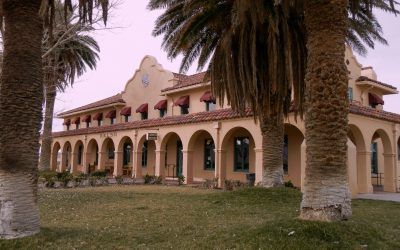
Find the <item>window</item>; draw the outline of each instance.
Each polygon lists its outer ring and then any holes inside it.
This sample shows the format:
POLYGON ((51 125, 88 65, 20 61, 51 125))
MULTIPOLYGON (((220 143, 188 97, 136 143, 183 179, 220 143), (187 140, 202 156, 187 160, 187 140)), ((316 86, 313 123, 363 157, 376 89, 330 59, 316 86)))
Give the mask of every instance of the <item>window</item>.
POLYGON ((132 147, 130 143, 124 143, 123 150, 123 165, 128 165, 130 162, 132 147))
POLYGON ((132 116, 127 115, 123 117, 126 117, 124 118, 125 122, 129 122, 130 121, 130 117, 132 116))
POLYGON ((89 128, 91 127, 91 122, 86 122, 86 127, 89 128))
POLYGON ((108 150, 108 159, 114 159, 114 147, 109 147, 108 150))
POLYGON ((187 106, 180 106, 181 108, 181 115, 188 114, 189 112, 189 107, 187 106))
POLYGON ((284 139, 283 152, 283 168, 284 174, 288 174, 288 136, 286 135, 284 135, 284 139))
POLYGON ((378 158, 377 156, 378 152, 377 147, 377 143, 375 142, 374 141, 371 145, 371 173, 376 174, 378 173, 378 158))
POLYGON ((206 111, 212 111, 216 109, 216 104, 213 102, 206 102, 206 111))
POLYGON ((66 130, 69 131, 70 129, 70 125, 66 125, 66 130))
POLYGON ((142 156, 141 165, 142 167, 146 167, 147 165, 148 147, 148 143, 146 140, 143 144, 142 149, 142 156))
POLYGON ((110 123, 111 125, 115 124, 116 120, 116 118, 110 118, 110 123))
POLYGON ((147 120, 148 118, 148 113, 146 112, 142 112, 141 115, 141 120, 147 120))
POLYGON ((98 120, 97 124, 98 126, 102 126, 103 124, 103 120, 98 120))
POLYGON ((204 169, 207 170, 214 170, 215 168, 215 153, 214 151, 215 147, 214 143, 212 139, 207 139, 206 141, 205 139, 204 156, 204 169))
POLYGON ((248 171, 249 169, 249 138, 247 137, 238 137, 234 138, 234 170, 237 171, 248 171))
POLYGON ((76 129, 79 129, 80 128, 80 124, 78 122, 76 125, 76 129))
POLYGON ((348 98, 351 103, 353 100, 353 88, 349 87, 348 88, 348 98))
POLYGON ((159 112, 161 118, 165 116, 167 114, 167 110, 165 109, 161 109, 159 110, 160 114, 159 112))
POLYGON ((78 159, 78 165, 81 165, 83 160, 82 161, 83 155, 83 147, 81 144, 78 149, 78 157, 77 155, 78 159))

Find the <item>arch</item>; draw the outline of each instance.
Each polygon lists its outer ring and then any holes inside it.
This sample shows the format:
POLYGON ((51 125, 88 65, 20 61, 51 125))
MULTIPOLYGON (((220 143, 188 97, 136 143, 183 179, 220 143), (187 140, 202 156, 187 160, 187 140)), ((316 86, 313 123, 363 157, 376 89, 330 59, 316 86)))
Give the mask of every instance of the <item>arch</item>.
POLYGON ((246 128, 242 127, 235 127, 231 129, 223 136, 220 151, 221 155, 219 179, 219 183, 223 183, 225 179, 232 180, 238 180, 242 182, 246 182, 246 173, 256 173, 256 166, 255 141, 253 135, 246 128))
POLYGON ((197 181, 212 180, 215 176, 215 164, 216 160, 215 149, 215 141, 212 135, 209 131, 205 130, 199 130, 192 134, 188 143, 188 149, 187 147, 188 157, 187 161, 188 163, 188 177, 189 181, 197 181))
POLYGON ((176 132, 170 132, 163 136, 160 146, 160 151, 165 152, 164 159, 161 158, 159 173, 158 174, 166 177, 170 177, 174 178, 180 175, 184 175, 183 170, 183 145, 185 145, 181 138, 176 132))
POLYGON ((107 137, 102 142, 101 149, 99 157, 99 170, 102 171, 106 171, 108 175, 112 175, 114 174, 115 146, 114 142, 111 138, 107 137))
POLYGON ((136 150, 135 173, 136 178, 141 178, 146 175, 156 175, 156 141, 152 140, 147 140, 147 138, 146 133, 145 135, 141 136, 138 142, 136 150))
POLYGON ((80 172, 86 172, 86 170, 84 162, 84 144, 81 140, 77 140, 75 144, 73 149, 72 166, 72 171, 73 173, 80 172))
POLYGON ((349 124, 349 128, 348 135, 349 138, 357 148, 357 151, 363 152, 367 149, 364 137, 360 129, 357 125, 353 124, 349 124))
POLYGON ((133 140, 128 136, 124 136, 118 143, 116 161, 117 175, 125 175, 130 176, 132 175, 133 165, 133 140))
POLYGON ((51 153, 51 160, 50 169, 54 171, 60 171, 61 153, 62 155, 61 147, 60 143, 56 141, 56 142, 53 143, 53 145, 51 153))
POLYGON ((72 146, 70 142, 68 141, 67 141, 63 144, 62 149, 62 154, 60 168, 60 172, 67 171, 68 171, 71 169, 72 163, 71 164, 72 156, 72 146))
POLYGON ((388 134, 385 130, 381 129, 377 129, 373 134, 370 140, 371 146, 371 167, 372 177, 371 181, 374 186, 375 190, 380 190, 382 187, 384 191, 395 192, 395 174, 394 155, 392 145, 390 138, 388 134))
POLYGON ((99 168, 99 147, 96 139, 90 139, 88 143, 86 149, 86 161, 85 166, 87 166, 87 173, 89 173, 89 174, 95 171, 99 168))
POLYGON ((304 139, 304 135, 299 128, 292 124, 286 123, 284 126, 284 132, 285 138, 284 136, 283 162, 284 166, 285 180, 289 180, 297 187, 301 187, 302 175, 302 162, 303 164, 302 155, 302 146, 304 139))

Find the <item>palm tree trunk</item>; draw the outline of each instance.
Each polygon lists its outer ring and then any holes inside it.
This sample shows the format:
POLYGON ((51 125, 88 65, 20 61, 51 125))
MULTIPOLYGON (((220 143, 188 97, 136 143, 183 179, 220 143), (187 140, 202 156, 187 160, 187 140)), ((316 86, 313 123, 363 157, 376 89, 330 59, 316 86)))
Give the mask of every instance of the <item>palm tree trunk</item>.
POLYGON ((13 238, 22 237, 38 233, 40 229, 39 220, 39 213, 37 201, 37 172, 39 141, 39 134, 42 117, 42 100, 43 96, 41 48, 42 30, 42 21, 38 14, 41 0, 3 0, 3 11, 5 24, 3 69, 1 78, 0 95, 0 202, 0 238, 13 238))
POLYGON ((261 126, 262 135, 263 157, 263 178, 262 183, 263 187, 268 187, 283 186, 283 154, 284 132, 284 128, 283 113, 276 119, 263 119, 261 126))
POLYGON ((306 1, 305 21, 308 34, 307 48, 308 52, 308 59, 306 77, 306 112, 305 116, 306 136, 306 158, 305 180, 300 218, 310 220, 332 221, 346 219, 351 215, 351 203, 348 185, 347 160, 348 102, 347 96, 348 80, 348 73, 344 62, 345 50, 345 40, 348 24, 346 6, 347 8, 348 0, 320 0, 318 1, 306 1))
POLYGON ((55 101, 56 95, 56 86, 54 82, 49 82, 45 84, 45 110, 44 123, 42 137, 42 141, 40 157, 39 170, 49 170, 50 168, 51 153, 52 137, 52 127, 54 108, 55 101))

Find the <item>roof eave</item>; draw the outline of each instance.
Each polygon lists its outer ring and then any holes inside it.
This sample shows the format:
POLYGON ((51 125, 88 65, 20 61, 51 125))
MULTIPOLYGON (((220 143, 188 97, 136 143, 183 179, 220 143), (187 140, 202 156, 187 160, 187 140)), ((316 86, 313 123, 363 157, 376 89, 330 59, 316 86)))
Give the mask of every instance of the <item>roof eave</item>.
POLYGON ((90 112, 106 108, 120 106, 124 106, 127 104, 124 102, 117 102, 112 104, 102 105, 97 107, 86 109, 79 111, 69 113, 65 113, 65 112, 56 116, 56 118, 58 118, 60 119, 68 117, 73 116, 84 113, 89 112, 90 112))

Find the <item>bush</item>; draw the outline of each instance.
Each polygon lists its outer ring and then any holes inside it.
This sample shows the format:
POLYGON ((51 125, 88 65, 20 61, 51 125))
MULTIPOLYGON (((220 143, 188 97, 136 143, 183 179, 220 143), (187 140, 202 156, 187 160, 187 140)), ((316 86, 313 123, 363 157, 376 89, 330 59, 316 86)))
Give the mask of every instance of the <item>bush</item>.
POLYGON ((90 176, 95 177, 99 178, 97 179, 103 178, 107 176, 107 172, 105 171, 96 171, 92 173, 91 172, 90 176))
POLYGON ((144 184, 152 184, 153 180, 154 181, 155 178, 156 177, 148 174, 146 174, 144 178, 144 184))
POLYGON ((290 179, 289 181, 288 181, 284 183, 285 187, 295 188, 292 182, 291 181, 290 179))
POLYGON ((244 186, 245 185, 238 180, 225 180, 225 184, 224 189, 230 191, 244 186))
POLYGON ((115 177, 117 184, 122 184, 123 182, 123 177, 121 176, 117 176, 115 177))
POLYGON ((80 183, 84 180, 88 178, 88 175, 83 173, 79 173, 79 174, 74 176, 73 179, 76 183, 80 183))
POLYGON ((182 185, 185 181, 185 176, 181 175, 179 175, 178 178, 178 185, 182 185))
POLYGON ((163 179, 162 176, 155 176, 154 184, 162 184, 163 183, 163 179))
POLYGON ((44 180, 46 182, 46 186, 48 187, 52 187, 57 179, 57 172, 55 171, 50 170, 46 170, 44 171, 40 171, 39 174, 39 178, 44 180))
POLYGON ((68 182, 74 179, 73 175, 69 172, 67 171, 63 171, 65 172, 57 173, 57 180, 64 183, 64 185, 67 185, 68 182))

